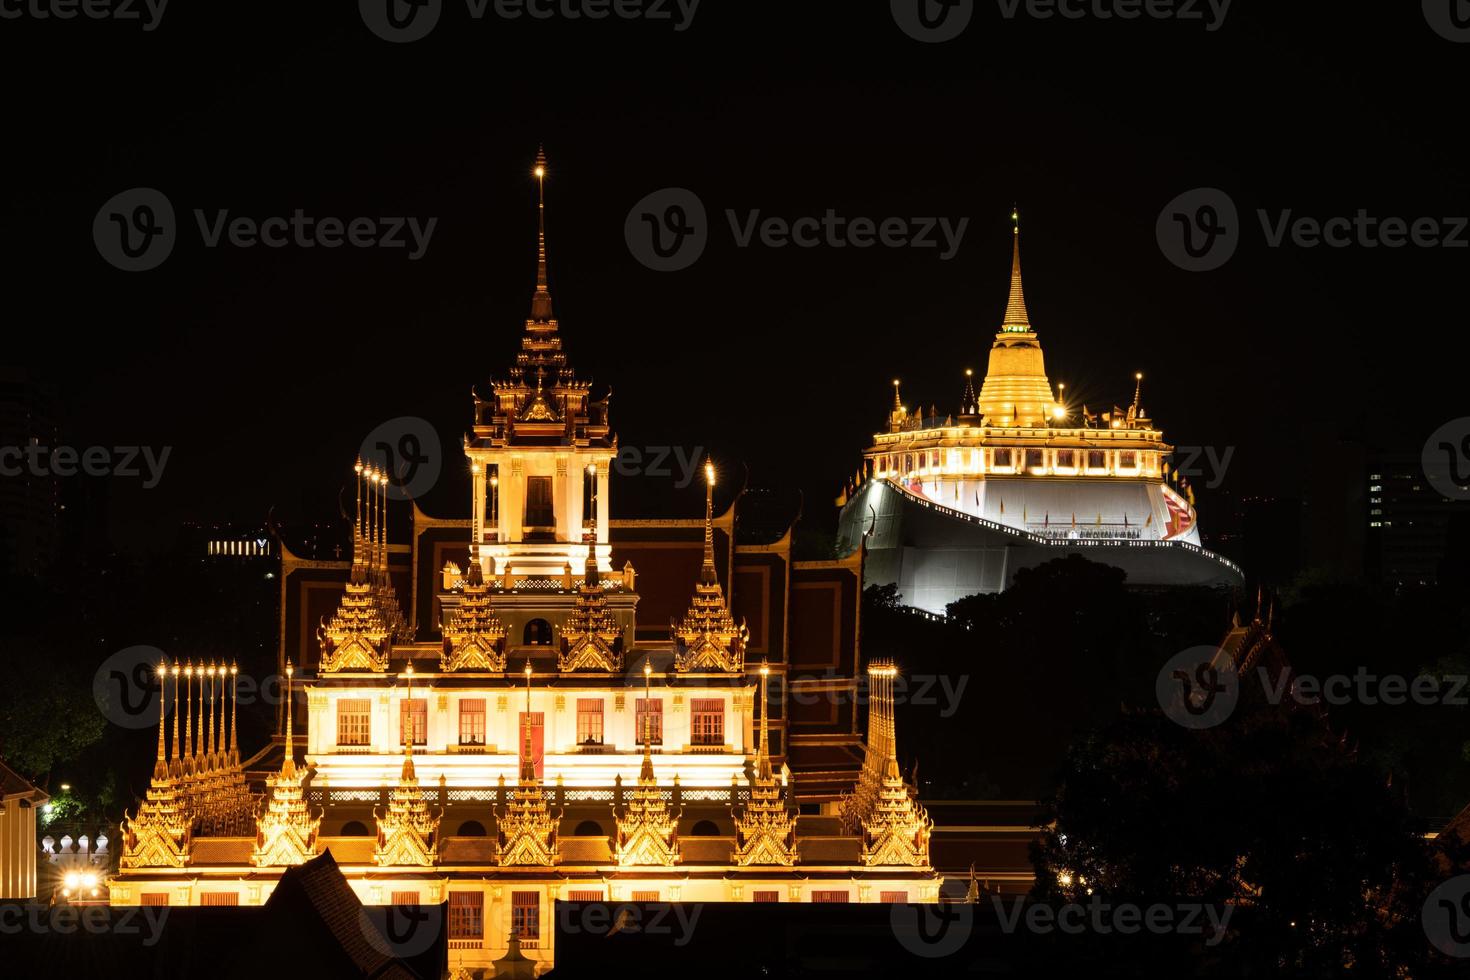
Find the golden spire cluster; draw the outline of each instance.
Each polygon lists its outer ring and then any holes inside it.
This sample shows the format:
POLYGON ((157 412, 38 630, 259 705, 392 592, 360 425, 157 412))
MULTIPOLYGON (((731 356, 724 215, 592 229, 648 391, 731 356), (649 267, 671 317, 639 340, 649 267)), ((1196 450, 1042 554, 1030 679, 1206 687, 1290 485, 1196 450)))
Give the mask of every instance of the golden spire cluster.
POLYGON ((386 515, 388 474, 358 459, 354 466, 357 494, 351 573, 342 598, 331 620, 317 629, 321 652, 320 668, 323 673, 348 670, 386 672, 393 642, 411 639, 411 631, 405 621, 389 576, 386 515))
POLYGON ((304 782, 308 774, 306 769, 297 770, 294 758, 293 703, 291 685, 295 670, 288 660, 286 667, 284 755, 281 771, 266 781, 268 786, 266 808, 256 819, 256 838, 250 861, 255 867, 270 867, 302 864, 316 855, 321 815, 311 816, 304 794, 304 782))
MULTIPOLYGON (((504 866, 552 866, 559 861, 557 833, 560 815, 551 816, 533 755, 531 729, 531 690, 532 666, 528 660, 524 672, 526 684, 525 721, 519 752, 519 777, 517 787, 503 812, 497 815, 497 861, 504 866)), ((503 775, 500 780, 501 795, 506 791, 503 775)))
POLYGON ((404 759, 399 780, 391 792, 387 809, 383 813, 373 810, 378 832, 373 861, 380 866, 432 866, 438 859, 438 830, 443 815, 431 816, 413 765, 414 715, 411 709, 413 668, 410 663, 405 669, 406 689, 405 702, 400 714, 404 745, 404 759))
MULTIPOLYGON (((615 812, 616 833, 613 842, 613 857, 620 867, 645 866, 673 867, 681 859, 676 829, 680 814, 671 813, 668 802, 658 784, 651 758, 651 717, 645 714, 641 735, 643 743, 643 758, 636 786, 628 795, 624 812, 620 815, 615 812)), ((645 703, 651 702, 651 664, 645 661, 643 670, 645 679, 645 703)), ((677 772, 674 785, 678 785, 677 772)))
POLYGON ((505 671, 506 659, 504 648, 506 629, 491 607, 491 601, 478 556, 478 545, 472 544, 469 564, 465 575, 460 604, 444 627, 444 651, 441 655, 440 670, 447 672, 467 670, 498 672, 505 671))
POLYGON ((767 717, 769 709, 768 686, 769 666, 762 663, 760 670, 760 695, 761 711, 758 750, 751 782, 750 800, 741 815, 735 818, 737 838, 734 858, 737 865, 743 867, 755 865, 791 867, 797 860, 795 812, 788 809, 782 798, 782 780, 775 777, 770 762, 767 717))
POLYGON ((737 628, 722 592, 714 559, 712 515, 712 493, 716 472, 708 457, 705 463, 706 497, 703 564, 690 608, 680 623, 671 623, 675 647, 674 669, 679 672, 702 671, 737 673, 744 671, 744 651, 749 635, 744 621, 737 628))
MULTIPOLYGON (((178 773, 182 765, 179 749, 176 709, 173 741, 174 757, 171 764, 165 752, 165 718, 168 709, 166 691, 169 666, 161 661, 155 673, 159 684, 159 721, 157 756, 149 789, 134 818, 125 814, 121 825, 123 848, 119 861, 122 868, 182 868, 188 863, 194 822, 180 790, 178 773)), ((177 678, 175 684, 175 703, 177 708, 177 678)))
MULTIPOLYGON (((891 661, 877 661, 869 665, 870 728, 869 733, 870 759, 878 762, 876 796, 865 808, 859 819, 863 841, 862 862, 869 866, 929 867, 929 840, 933 824, 925 809, 918 804, 899 771, 896 754, 896 734, 893 711, 893 682, 899 673, 891 661), (874 732, 878 735, 878 752, 872 752, 874 732)), ((869 776, 866 759, 863 777, 869 776)))
POLYGON ((249 792, 239 760, 236 718, 238 711, 238 665, 212 662, 199 664, 161 661, 155 672, 159 685, 160 711, 157 753, 152 782, 137 817, 124 822, 124 848, 122 858, 128 867, 152 867, 154 861, 166 861, 161 867, 178 867, 178 848, 188 841, 176 833, 180 820, 191 835, 232 836, 248 833, 257 799, 249 792), (171 739, 166 739, 164 717, 168 710, 168 681, 172 678, 174 719, 171 739), (181 744, 179 715, 185 715, 185 738, 181 744), (197 700, 194 693, 196 676, 199 689, 197 700), (182 697, 181 688, 187 689, 187 697, 182 697))

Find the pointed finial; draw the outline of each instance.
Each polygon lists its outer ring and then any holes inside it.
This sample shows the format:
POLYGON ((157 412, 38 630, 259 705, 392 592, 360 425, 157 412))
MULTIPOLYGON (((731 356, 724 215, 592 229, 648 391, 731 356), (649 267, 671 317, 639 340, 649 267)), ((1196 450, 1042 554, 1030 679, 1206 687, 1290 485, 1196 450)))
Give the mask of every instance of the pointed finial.
POLYGON ((285 756, 282 772, 289 775, 294 774, 294 743, 293 720, 293 701, 291 684, 294 673, 294 667, 288 657, 285 670, 286 678, 285 693, 286 709, 285 744, 285 756))
POLYGON ((1019 249, 1019 218, 1018 209, 1013 209, 1012 218, 1014 223, 1013 234, 1013 256, 1010 291, 1006 310, 1000 332, 1031 332, 1031 327, 1025 304, 1021 272, 1019 249))
POLYGON ((1129 413, 1130 418, 1135 418, 1139 416, 1140 412, 1142 372, 1135 372, 1135 381, 1136 381, 1134 398, 1129 413))
POLYGON ((166 660, 161 660, 156 670, 159 686, 159 714, 157 748, 157 754, 154 772, 154 778, 160 780, 168 779, 168 764, 166 755, 165 734, 165 720, 167 712, 166 689, 166 680, 168 673, 168 666, 166 660))
POLYGON ((900 389, 901 383, 899 379, 894 379, 892 383, 894 392, 894 403, 893 407, 896 412, 902 412, 902 407, 900 389))
POLYGON ((715 482, 715 469, 711 459, 707 455, 704 467, 706 482, 706 506, 704 536, 704 555, 701 573, 701 580, 703 585, 718 585, 718 579, 714 561, 712 523, 712 493, 715 482))
POLYGON ((757 765, 757 777, 765 779, 771 776, 771 768, 769 758, 769 746, 767 716, 769 707, 768 694, 768 680, 770 668, 764 659, 760 668, 760 690, 761 708, 757 765))
POLYGON ((548 287, 545 221, 545 207, 544 186, 547 164, 544 148, 539 146, 533 171, 538 187, 538 222, 536 286, 532 301, 531 320, 539 322, 548 322, 552 317, 552 306, 548 287))

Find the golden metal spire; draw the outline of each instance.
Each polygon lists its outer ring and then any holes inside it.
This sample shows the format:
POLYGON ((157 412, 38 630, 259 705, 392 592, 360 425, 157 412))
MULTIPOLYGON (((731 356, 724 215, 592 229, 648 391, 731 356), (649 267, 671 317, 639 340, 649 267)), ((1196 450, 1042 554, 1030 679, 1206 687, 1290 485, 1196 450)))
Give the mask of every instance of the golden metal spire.
POLYGON ((760 669, 760 693, 761 713, 758 748, 752 776, 749 803, 735 820, 736 836, 735 862, 738 866, 765 865, 791 867, 797 859, 795 814, 781 800, 781 783, 774 775, 770 764, 767 719, 769 705, 767 685, 770 667, 763 662, 760 669))
POLYGON ((545 200, 544 189, 547 163, 543 148, 538 148, 533 174, 536 179, 538 188, 538 221, 536 286, 532 301, 531 320, 542 323, 549 322, 552 318, 552 305, 548 287, 548 277, 545 220, 545 200))
POLYGON ((193 723, 194 708, 193 683, 194 668, 191 660, 186 662, 184 673, 186 678, 187 692, 185 748, 185 775, 190 774, 194 767, 193 763, 195 758, 193 723))
POLYGON ((165 720, 167 712, 166 683, 168 672, 168 666, 166 660, 161 660, 155 672, 159 683, 159 715, 157 753, 153 777, 157 780, 167 780, 169 776, 169 768, 166 754, 165 731, 165 720))
POLYGON ((174 703, 172 741, 172 760, 169 774, 175 779, 182 776, 182 760, 180 744, 180 724, 179 720, 180 708, 180 678, 182 671, 179 663, 176 659, 171 669, 174 681, 174 703))
MULTIPOLYGON (((651 760, 651 695, 651 661, 644 660, 645 706, 643 732, 644 756, 636 786, 626 794, 627 802, 622 815, 615 813, 616 832, 613 843, 613 857, 620 867, 641 866, 671 867, 680 860, 679 845, 676 830, 680 814, 672 814, 659 787, 651 760)), ((676 773, 675 786, 677 791, 678 778, 676 773)))
POLYGON ((1019 216, 1018 209, 1013 209, 1012 218, 1014 223, 1013 234, 1013 256, 1010 292, 1001 331, 1018 333, 1031 332, 1031 326, 1025 304, 1021 270, 1019 247, 1019 216))
MULTIPOLYGON (((524 667, 526 699, 521 741, 519 781, 504 810, 497 814, 496 860, 503 866, 550 866, 559 862, 557 829, 562 813, 551 816, 540 780, 537 776, 532 746, 531 683, 533 669, 529 658, 524 667)), ((503 775, 499 782, 502 795, 506 793, 503 775)))
POLYGON ((238 701, 238 663, 232 662, 230 669, 230 673, 232 685, 232 703, 230 719, 229 760, 231 765, 238 766, 240 761, 238 752, 237 731, 238 701))
POLYGON ((712 515, 712 492, 716 476, 713 462, 707 457, 704 468, 706 480, 706 507, 704 531, 704 553, 701 571, 690 608, 681 622, 670 622, 675 643, 674 670, 681 672, 694 670, 734 673, 744 670, 744 650, 748 635, 745 624, 736 625, 723 595, 714 558, 712 515))
POLYGON ((294 736, 292 684, 294 668, 288 658, 285 669, 286 681, 285 749, 280 773, 268 779, 267 805, 256 821, 256 839, 250 862, 257 867, 300 865, 315 856, 321 816, 312 817, 304 797, 303 784, 308 773, 306 769, 297 771, 294 760, 294 736))
POLYGON ((933 824, 925 809, 917 803, 900 773, 896 756, 896 731, 893 715, 893 681, 898 675, 897 668, 888 660, 870 665, 870 736, 875 730, 879 734, 882 758, 876 797, 859 817, 863 841, 862 862, 869 866, 929 867, 929 839, 933 824))

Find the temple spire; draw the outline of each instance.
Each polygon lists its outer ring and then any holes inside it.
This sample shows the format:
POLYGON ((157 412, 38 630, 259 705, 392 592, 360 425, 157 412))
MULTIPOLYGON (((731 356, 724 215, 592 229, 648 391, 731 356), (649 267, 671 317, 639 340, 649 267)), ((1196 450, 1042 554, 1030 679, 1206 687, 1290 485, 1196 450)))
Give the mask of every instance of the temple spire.
POLYGON ((973 381, 973 369, 965 368, 965 383, 962 396, 961 415, 973 415, 978 414, 978 400, 973 381))
POLYGON ((704 553, 701 574, 701 583, 708 586, 718 586, 718 577, 714 559, 712 520, 712 493, 715 480, 715 470, 711 459, 707 455, 704 467, 706 482, 706 508, 704 528, 704 553))
POLYGON ((172 759, 170 771, 171 775, 176 778, 182 775, 182 758, 180 744, 180 678, 182 671, 179 662, 175 660, 172 669, 174 684, 174 704, 172 734, 172 759))
MULTIPOLYGON (((646 708, 642 727, 643 745, 643 759, 639 775, 640 782, 646 781, 652 782, 655 778, 651 760, 651 734, 652 720, 651 711, 646 708)), ((645 659, 643 670, 645 681, 645 706, 651 706, 651 675, 652 669, 651 660, 645 659)))
POLYGON ((552 305, 548 287, 545 221, 545 207, 544 184, 546 172, 546 159, 543 147, 538 147, 533 174, 537 180, 538 190, 538 219, 536 288, 532 298, 531 320, 544 323, 552 320, 552 305))
POLYGON ((770 779, 772 775, 769 753, 769 743, 767 718, 769 710, 768 687, 769 666, 763 661, 760 668, 760 691, 761 707, 756 775, 758 779, 770 779))
POLYGON ((168 672, 168 666, 166 662, 161 660, 156 670, 159 686, 159 717, 156 761, 153 776, 155 780, 167 780, 169 776, 169 768, 166 754, 165 731, 165 720, 167 712, 166 683, 168 672))
POLYGON ((1031 327, 1025 303, 1022 281, 1019 247, 1019 216, 1018 209, 1013 209, 1013 257, 1009 298, 1000 332, 1031 332, 1031 327))
POLYGON ((521 751, 520 780, 523 785, 536 783, 536 773, 533 755, 531 730, 532 726, 531 697, 532 664, 528 658, 524 669, 526 704, 521 751))
POLYGON ((295 776, 293 726, 293 700, 291 686, 294 669, 289 658, 286 665, 285 699, 286 703, 285 738, 285 756, 281 772, 282 778, 290 778, 295 776))

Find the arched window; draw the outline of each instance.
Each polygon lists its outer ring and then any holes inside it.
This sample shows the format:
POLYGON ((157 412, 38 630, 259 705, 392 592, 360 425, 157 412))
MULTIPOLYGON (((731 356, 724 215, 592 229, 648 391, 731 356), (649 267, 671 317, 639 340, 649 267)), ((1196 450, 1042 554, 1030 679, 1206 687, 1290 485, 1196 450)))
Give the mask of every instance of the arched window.
POLYGON ((363 822, 354 820, 344 824, 341 831, 341 836, 369 836, 369 830, 363 822))
POLYGON ((606 835, 601 825, 597 821, 589 820, 584 820, 577 824, 573 836, 590 836, 594 837, 606 835))
POLYGON ((690 831, 690 836, 719 836, 720 832, 718 827, 713 821, 707 820, 700 820, 695 822, 690 831))
POLYGON ((550 645, 552 641, 552 630, 548 620, 537 618, 526 623, 523 633, 523 645, 550 645))
POLYGON ((480 821, 474 820, 467 820, 460 824, 455 835, 463 837, 486 837, 486 828, 480 821))

